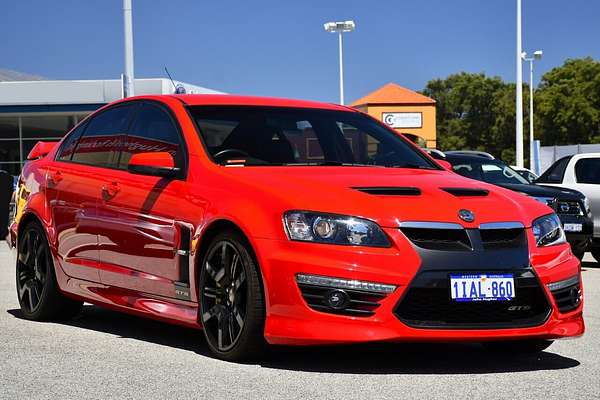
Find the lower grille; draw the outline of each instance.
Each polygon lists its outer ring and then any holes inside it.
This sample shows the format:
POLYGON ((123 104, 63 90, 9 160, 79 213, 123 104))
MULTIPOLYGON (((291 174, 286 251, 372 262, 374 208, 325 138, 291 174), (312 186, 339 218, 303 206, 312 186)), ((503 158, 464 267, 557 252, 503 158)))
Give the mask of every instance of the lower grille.
POLYGON ((516 298, 510 301, 494 301, 460 302, 453 301, 450 296, 449 277, 450 271, 430 271, 422 272, 417 275, 396 307, 393 313, 404 323, 415 328, 440 328, 473 329, 527 327, 540 325, 548 318, 551 308, 544 291, 535 275, 529 270, 501 271, 492 273, 513 273, 515 278, 515 288, 516 298))
POLYGON ((386 297, 385 294, 360 290, 343 289, 298 283, 302 295, 309 307, 318 311, 343 315, 358 316, 366 317, 374 315, 375 311, 380 305, 380 301, 386 297), (338 293, 346 298, 346 304, 341 308, 332 307, 327 298, 333 293, 338 293))
POLYGON ((579 306, 581 302, 581 289, 579 279, 573 284, 556 290, 550 290, 558 307, 560 312, 564 313, 575 310, 579 306))

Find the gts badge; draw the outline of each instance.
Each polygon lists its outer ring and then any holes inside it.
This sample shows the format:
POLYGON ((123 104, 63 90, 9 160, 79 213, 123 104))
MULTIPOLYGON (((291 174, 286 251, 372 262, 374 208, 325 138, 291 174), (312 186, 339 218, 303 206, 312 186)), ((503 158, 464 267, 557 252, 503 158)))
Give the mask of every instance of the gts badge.
POLYGON ((517 305, 508 307, 508 311, 527 311, 531 310, 532 307, 530 305, 526 305, 516 306, 517 305))
POLYGON ((191 298, 189 285, 185 283, 177 282, 175 282, 175 296, 177 299, 186 300, 190 300, 191 298))

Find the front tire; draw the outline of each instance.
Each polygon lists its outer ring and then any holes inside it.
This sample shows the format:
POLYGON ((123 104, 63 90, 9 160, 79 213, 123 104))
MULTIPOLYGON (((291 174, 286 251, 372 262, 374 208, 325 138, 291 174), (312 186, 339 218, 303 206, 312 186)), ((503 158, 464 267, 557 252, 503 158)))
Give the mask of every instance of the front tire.
POLYGON ((62 320, 71 318, 81 311, 84 302, 72 300, 66 297, 60 292, 56 279, 54 267, 46 235, 39 223, 33 221, 25 227, 18 240, 18 253, 16 265, 16 278, 17 294, 23 317, 30 320, 41 321, 62 320))
POLYGON ((267 347, 264 337, 265 304, 259 271, 250 246, 244 236, 232 230, 218 234, 212 239, 202 260, 199 284, 200 319, 209 348, 218 358, 229 361, 240 361, 260 357, 267 347))
POLYGON ((530 355, 539 353, 547 349, 553 342, 552 340, 518 340, 514 341, 485 342, 481 344, 488 350, 496 353, 500 353, 510 355, 512 354, 517 355, 530 355))

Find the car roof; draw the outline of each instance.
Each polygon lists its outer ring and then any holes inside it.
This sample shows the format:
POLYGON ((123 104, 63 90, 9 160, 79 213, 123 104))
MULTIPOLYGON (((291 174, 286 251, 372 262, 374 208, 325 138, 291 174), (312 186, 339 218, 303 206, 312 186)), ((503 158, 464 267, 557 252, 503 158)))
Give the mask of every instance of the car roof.
POLYGON ((495 159, 495 157, 489 153, 481 151, 473 150, 453 150, 451 151, 447 151, 444 153, 449 154, 472 155, 473 155, 484 158, 491 159, 495 159))
POLYGON ((500 160, 496 159, 492 159, 478 155, 473 154, 455 153, 450 153, 446 152, 446 160, 452 163, 455 162, 465 162, 482 163, 486 162, 497 163, 504 163, 500 160))
POLYGON ((248 96, 221 94, 184 94, 182 95, 159 95, 145 97, 158 98, 165 96, 176 98, 186 104, 191 106, 210 105, 226 105, 249 106, 291 107, 302 108, 324 109, 342 111, 351 111, 358 112, 354 109, 349 107, 335 104, 313 101, 281 98, 271 97, 248 96))

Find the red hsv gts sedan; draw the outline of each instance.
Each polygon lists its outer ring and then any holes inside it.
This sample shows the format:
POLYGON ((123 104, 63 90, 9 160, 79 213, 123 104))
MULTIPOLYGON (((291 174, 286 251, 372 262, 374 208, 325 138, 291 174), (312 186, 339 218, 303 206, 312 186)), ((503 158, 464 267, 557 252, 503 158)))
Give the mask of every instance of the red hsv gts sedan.
POLYGON ((583 335, 581 268, 566 242, 559 219, 548 206, 514 192, 456 175, 381 123, 351 108, 312 102, 219 95, 141 96, 109 104, 80 123, 59 144, 37 143, 20 177, 18 213, 9 237, 18 252, 16 271, 18 296, 24 317, 34 320, 65 319, 79 313, 83 301, 163 321, 203 329, 209 347, 217 357, 232 360, 259 356, 267 344, 308 345, 387 341, 478 341, 493 349, 527 352, 543 351, 554 339, 583 335))

